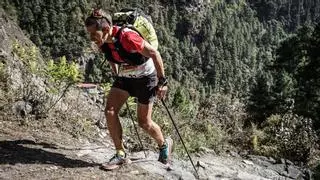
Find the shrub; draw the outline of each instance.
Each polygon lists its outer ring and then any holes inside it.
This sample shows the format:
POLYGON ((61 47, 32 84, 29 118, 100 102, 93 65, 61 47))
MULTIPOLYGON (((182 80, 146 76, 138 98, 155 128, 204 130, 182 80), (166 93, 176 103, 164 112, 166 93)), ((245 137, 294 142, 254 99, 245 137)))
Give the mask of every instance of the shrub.
POLYGON ((82 80, 82 75, 81 77, 79 69, 77 66, 74 62, 68 63, 67 62, 65 57, 63 55, 55 64, 53 60, 49 60, 47 65, 46 72, 47 75, 50 82, 50 92, 56 94, 60 94, 49 103, 51 104, 47 110, 48 111, 54 107, 58 102, 64 96, 71 86, 82 80))
POLYGON ((19 44, 17 40, 12 43, 13 49, 13 53, 16 54, 19 59, 22 63, 22 66, 19 66, 19 70, 21 73, 21 83, 19 88, 16 92, 15 99, 18 100, 22 99, 27 102, 32 104, 33 111, 32 113, 37 115, 40 117, 45 116, 51 108, 52 109, 65 94, 70 86, 80 81, 81 77, 79 70, 75 63, 67 63, 66 58, 61 56, 55 64, 53 60, 49 60, 47 65, 41 60, 41 56, 38 49, 33 46, 29 47, 19 44), (48 78, 49 82, 45 85, 44 83, 48 78), (47 88, 50 89, 47 94, 47 88))
POLYGON ((275 156, 282 157, 295 161, 307 162, 311 155, 311 153, 315 147, 317 140, 316 134, 312 128, 312 120, 295 114, 287 113, 283 115, 273 115, 268 118, 263 130, 266 134, 266 137, 262 143, 266 146, 264 153, 275 156))
POLYGON ((0 61, 0 85, 1 89, 5 88, 7 80, 7 77, 5 64, 0 61))
POLYGON ((318 164, 318 165, 315 169, 314 167, 314 172, 313 179, 320 179, 320 164, 318 164))
MULTIPOLYGON (((181 133, 186 146, 190 152, 197 152, 203 147, 215 149, 217 151, 219 151, 220 146, 222 146, 226 139, 225 140, 226 135, 220 128, 215 126, 209 122, 205 123, 201 122, 197 123, 194 123, 188 126, 183 127, 181 128, 182 132, 181 133)), ((184 150, 181 143, 177 147, 179 154, 184 153, 184 150)))
POLYGON ((25 46, 23 46, 16 41, 14 41, 12 45, 13 45, 13 51, 26 66, 30 72, 30 73, 35 74, 40 73, 41 71, 41 64, 39 60, 40 54, 38 49, 34 46, 29 47, 25 46))
MULTIPOLYGON (((201 101, 198 104, 194 103, 192 104, 188 97, 188 93, 184 90, 177 88, 172 99, 173 103, 172 104, 173 108, 169 107, 169 108, 177 125, 181 135, 187 147, 190 152, 198 152, 202 147, 211 148, 217 152, 222 151, 236 136, 238 138, 240 133, 242 133, 242 126, 245 116, 243 105, 237 99, 233 99, 229 96, 218 94, 213 94, 201 101), (191 107, 191 111, 187 110, 191 107)), ((155 116, 154 120, 158 123, 167 134, 173 134, 173 138, 179 143, 179 139, 172 125, 171 121, 167 115, 163 107, 160 108, 155 108, 154 116, 155 116)), ((182 144, 178 143, 176 147, 176 152, 181 155, 185 153, 182 144)))
POLYGON ((67 62, 65 56, 64 56, 60 58, 56 64, 53 60, 49 60, 48 62, 46 71, 49 76, 50 81, 54 83, 63 84, 61 83, 74 84, 80 82, 81 78, 80 73, 78 68, 74 62, 68 63, 67 62))
POLYGON ((8 90, 7 85, 7 81, 8 75, 6 73, 6 69, 5 64, 0 61, 0 112, 3 109, 7 101, 7 99, 6 94, 8 90))

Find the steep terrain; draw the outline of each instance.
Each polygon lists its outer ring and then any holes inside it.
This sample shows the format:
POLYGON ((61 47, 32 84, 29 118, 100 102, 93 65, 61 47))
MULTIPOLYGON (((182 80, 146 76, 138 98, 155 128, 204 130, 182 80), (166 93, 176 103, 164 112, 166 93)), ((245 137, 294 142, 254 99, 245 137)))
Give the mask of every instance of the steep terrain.
MULTIPOLYGON (((169 179, 196 179, 195 174, 190 162, 185 159, 183 160, 176 157, 173 160, 173 171, 167 171, 163 165, 155 160, 158 158, 156 153, 152 151, 146 151, 147 157, 146 159, 143 152, 130 153, 130 158, 143 158, 134 163, 123 167, 114 171, 105 171, 100 169, 100 163, 106 162, 114 152, 110 140, 104 130, 99 131, 100 136, 93 139, 81 138, 74 139, 71 135, 51 127, 41 128, 35 124, 42 124, 38 122, 29 123, 28 127, 19 125, 19 123, 14 121, 0 120, 0 178, 3 179, 105 179, 169 179)), ((212 151, 208 150, 193 157, 196 166, 201 179, 241 179, 245 180, 272 179, 310 179, 289 161, 278 162, 270 158, 254 156, 248 156, 248 159, 244 159, 235 153, 231 153, 227 156, 218 156, 212 151)))
MULTIPOLYGON (((173 161, 173 171, 166 171, 162 164, 156 161, 157 153, 148 149, 146 159, 143 152, 132 152, 129 157, 136 158, 145 158, 112 172, 100 170, 100 164, 107 161, 114 152, 111 141, 105 129, 98 128, 95 123, 103 118, 101 108, 97 102, 92 100, 89 94, 78 89, 74 88, 63 99, 54 110, 53 113, 41 118, 34 116, 34 110, 37 106, 33 102, 20 95, 19 91, 25 83, 22 72, 26 68, 12 49, 14 39, 27 46, 33 45, 17 25, 8 18, 0 8, 0 62, 5 65, 8 77, 5 81, 1 81, 0 112, 0 179, 129 179, 196 179, 195 173, 188 159, 174 156, 173 161), (75 116, 78 121, 85 119, 82 124, 72 121, 75 116), (83 133, 87 129, 91 129, 90 134, 83 133), (17 106, 17 102, 22 102, 23 106, 17 106)), ((270 158, 246 155, 242 157, 236 152, 229 152, 218 155, 211 150, 203 149, 201 153, 192 155, 201 179, 291 179, 310 179, 310 173, 299 169, 289 161, 283 160, 278 161, 270 158)), ((36 93, 46 93, 46 84, 43 79, 31 78, 30 83, 34 85, 30 91, 36 93)), ((32 97, 37 94, 31 93, 32 97)), ((174 141, 179 144, 178 139, 174 141)))

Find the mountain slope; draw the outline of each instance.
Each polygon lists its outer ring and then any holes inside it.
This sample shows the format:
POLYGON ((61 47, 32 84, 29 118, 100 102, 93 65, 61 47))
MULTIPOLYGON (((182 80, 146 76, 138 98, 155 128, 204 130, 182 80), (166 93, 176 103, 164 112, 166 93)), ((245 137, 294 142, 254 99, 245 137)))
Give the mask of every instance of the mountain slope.
MULTIPOLYGON (((23 33, 16 24, 11 21, 1 10, 0 22, 2 25, 0 33, 1 61, 5 66, 6 72, 9 78, 1 79, 0 130, 0 178, 5 179, 194 179, 195 177, 193 169, 189 161, 174 157, 173 166, 173 171, 165 171, 160 163, 156 161, 157 153, 149 149, 149 161, 132 164, 113 172, 106 172, 99 169, 99 164, 107 161, 114 151, 110 140, 104 130, 97 127, 95 123, 103 118, 101 107, 102 103, 97 103, 91 95, 73 87, 51 112, 40 117, 36 116, 35 111, 38 96, 34 97, 40 91, 46 95, 42 97, 47 97, 46 90, 48 83, 44 79, 31 78, 32 89, 27 90, 22 86, 30 83, 24 81, 24 74, 20 72, 26 72, 26 65, 13 49, 14 39, 18 39, 20 43, 26 46, 34 46, 23 33), (17 112, 16 101, 24 103, 17 112)), ((223 156, 218 156, 211 150, 202 149, 199 153, 192 156, 198 168, 201 178, 216 179, 280 179, 304 177, 308 179, 308 173, 306 175, 289 161, 276 161, 270 158, 251 156, 243 156, 249 159, 243 159, 237 152, 230 152, 223 156)), ((130 153, 132 157, 142 157, 143 152, 130 153)), ((175 143, 179 144, 179 139, 175 139, 175 143)), ((32 78, 36 75, 27 74, 32 78)))

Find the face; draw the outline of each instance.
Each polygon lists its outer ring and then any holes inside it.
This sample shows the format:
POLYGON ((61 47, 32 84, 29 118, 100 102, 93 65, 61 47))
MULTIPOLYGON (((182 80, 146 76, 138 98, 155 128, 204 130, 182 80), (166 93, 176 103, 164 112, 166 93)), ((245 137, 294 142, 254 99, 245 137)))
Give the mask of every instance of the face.
POLYGON ((106 23, 101 25, 103 26, 103 29, 101 30, 97 30, 97 27, 94 25, 87 27, 86 28, 88 33, 89 31, 91 41, 95 42, 95 43, 99 48, 104 42, 104 40, 107 40, 109 36, 111 27, 106 23))
POLYGON ((98 31, 97 29, 94 25, 92 26, 86 27, 87 31, 90 35, 90 37, 91 41, 93 41, 99 48, 103 43, 103 33, 102 31, 98 31))

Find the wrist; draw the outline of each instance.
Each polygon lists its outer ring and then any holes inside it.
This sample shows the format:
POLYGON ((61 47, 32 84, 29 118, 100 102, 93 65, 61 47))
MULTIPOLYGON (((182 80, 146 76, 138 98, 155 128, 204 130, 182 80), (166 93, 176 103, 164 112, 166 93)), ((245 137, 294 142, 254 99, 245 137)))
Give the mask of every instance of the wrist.
POLYGON ((157 86, 159 87, 166 86, 168 82, 167 78, 163 77, 159 77, 158 79, 158 83, 157 86))

